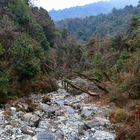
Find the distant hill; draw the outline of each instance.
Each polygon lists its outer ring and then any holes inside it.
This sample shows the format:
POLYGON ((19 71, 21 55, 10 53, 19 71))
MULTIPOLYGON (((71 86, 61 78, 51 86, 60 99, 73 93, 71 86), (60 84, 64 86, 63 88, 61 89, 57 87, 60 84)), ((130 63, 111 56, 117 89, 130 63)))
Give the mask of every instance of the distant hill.
POLYGON ((101 36, 102 37, 106 36, 110 36, 114 35, 121 34, 127 31, 128 27, 128 23, 129 25, 131 18, 134 16, 138 16, 140 19, 140 3, 139 5, 135 7, 131 6, 127 6, 123 9, 117 10, 118 9, 113 9, 112 13, 106 14, 102 14, 95 16, 91 16, 84 18, 79 18, 62 20, 57 22, 56 23, 57 28, 61 30, 66 29, 70 34, 72 36, 79 40, 83 40, 86 41, 97 34, 101 36))
POLYGON ((109 1, 105 1, 107 2, 102 1, 95 3, 89 4, 84 6, 80 6, 69 8, 62 10, 57 10, 59 11, 53 10, 52 9, 49 13, 53 20, 57 21, 60 20, 68 18, 87 17, 85 16, 96 15, 103 13, 107 13, 111 12, 113 8, 114 8, 118 9, 123 8, 127 5, 131 5, 135 6, 137 5, 139 0, 111 0, 109 1))

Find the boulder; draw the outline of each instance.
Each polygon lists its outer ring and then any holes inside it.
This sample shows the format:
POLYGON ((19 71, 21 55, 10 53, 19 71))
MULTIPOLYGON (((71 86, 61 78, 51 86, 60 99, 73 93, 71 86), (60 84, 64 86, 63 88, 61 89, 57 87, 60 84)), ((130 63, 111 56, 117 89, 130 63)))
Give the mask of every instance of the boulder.
POLYGON ((92 117, 94 113, 92 112, 94 111, 88 110, 84 110, 81 112, 81 116, 86 119, 88 119, 92 117))
POLYGON ((55 138, 54 134, 53 134, 50 132, 40 132, 37 136, 37 140, 54 140, 55 138))
POLYGON ((115 139, 115 135, 111 133, 105 131, 97 130, 96 130, 94 134, 93 139, 102 140, 114 140, 115 139))
POLYGON ((70 114, 74 114, 75 112, 75 110, 71 107, 69 106, 65 106, 65 112, 69 113, 70 114))
POLYGON ((23 118, 24 118, 24 119, 29 125, 33 127, 37 127, 39 123, 40 119, 40 117, 35 114, 31 113, 26 113, 23 118))
POLYGON ((49 111, 50 106, 46 104, 40 103, 40 106, 39 106, 42 111, 47 112, 49 111))
POLYGON ((26 128, 21 128, 22 133, 25 134, 33 136, 35 133, 33 130, 26 128))
POLYGON ((106 129, 112 126, 109 120, 105 119, 106 118, 95 117, 94 119, 86 122, 87 126, 89 126, 91 128, 98 128, 102 127, 102 128, 106 129))

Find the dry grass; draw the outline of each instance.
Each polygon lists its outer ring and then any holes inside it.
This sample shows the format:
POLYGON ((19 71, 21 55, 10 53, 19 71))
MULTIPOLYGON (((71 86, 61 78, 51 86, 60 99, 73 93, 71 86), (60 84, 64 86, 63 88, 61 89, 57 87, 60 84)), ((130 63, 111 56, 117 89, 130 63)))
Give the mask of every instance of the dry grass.
POLYGON ((108 94, 103 94, 99 97, 94 97, 90 96, 89 98, 85 99, 85 103, 95 103, 99 105, 108 105, 110 102, 110 98, 108 94))
POLYGON ((123 109, 120 110, 120 109, 110 115, 110 120, 114 123, 115 123, 117 127, 116 126, 117 130, 117 136, 116 140, 140 140, 140 103, 138 103, 135 105, 135 109, 132 111, 126 112, 126 108, 125 110, 123 109))

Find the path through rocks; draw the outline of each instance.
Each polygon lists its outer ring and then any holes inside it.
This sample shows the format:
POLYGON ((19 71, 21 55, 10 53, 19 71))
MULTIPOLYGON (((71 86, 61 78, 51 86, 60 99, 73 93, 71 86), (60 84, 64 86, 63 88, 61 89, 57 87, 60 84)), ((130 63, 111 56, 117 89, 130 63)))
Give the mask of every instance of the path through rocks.
POLYGON ((110 105, 103 106, 91 103, 84 103, 85 99, 89 98, 89 95, 83 93, 79 95, 73 95, 67 92, 63 88, 59 88, 57 92, 53 92, 46 95, 32 95, 31 97, 34 102, 35 110, 31 112, 26 110, 29 108, 30 104, 19 102, 13 103, 13 105, 9 106, 5 109, 0 109, 0 140, 115 140, 115 132, 113 126, 109 120, 109 113, 112 109, 112 106, 110 105), (47 96, 49 102, 43 103, 42 100, 43 96, 47 96))

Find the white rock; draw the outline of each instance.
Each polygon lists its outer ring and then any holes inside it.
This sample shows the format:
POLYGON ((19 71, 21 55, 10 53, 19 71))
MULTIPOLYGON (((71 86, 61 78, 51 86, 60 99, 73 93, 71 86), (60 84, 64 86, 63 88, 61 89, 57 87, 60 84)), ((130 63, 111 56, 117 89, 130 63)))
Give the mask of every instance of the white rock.
POLYGON ((10 108, 13 113, 16 112, 16 108, 14 107, 12 107, 10 108))

